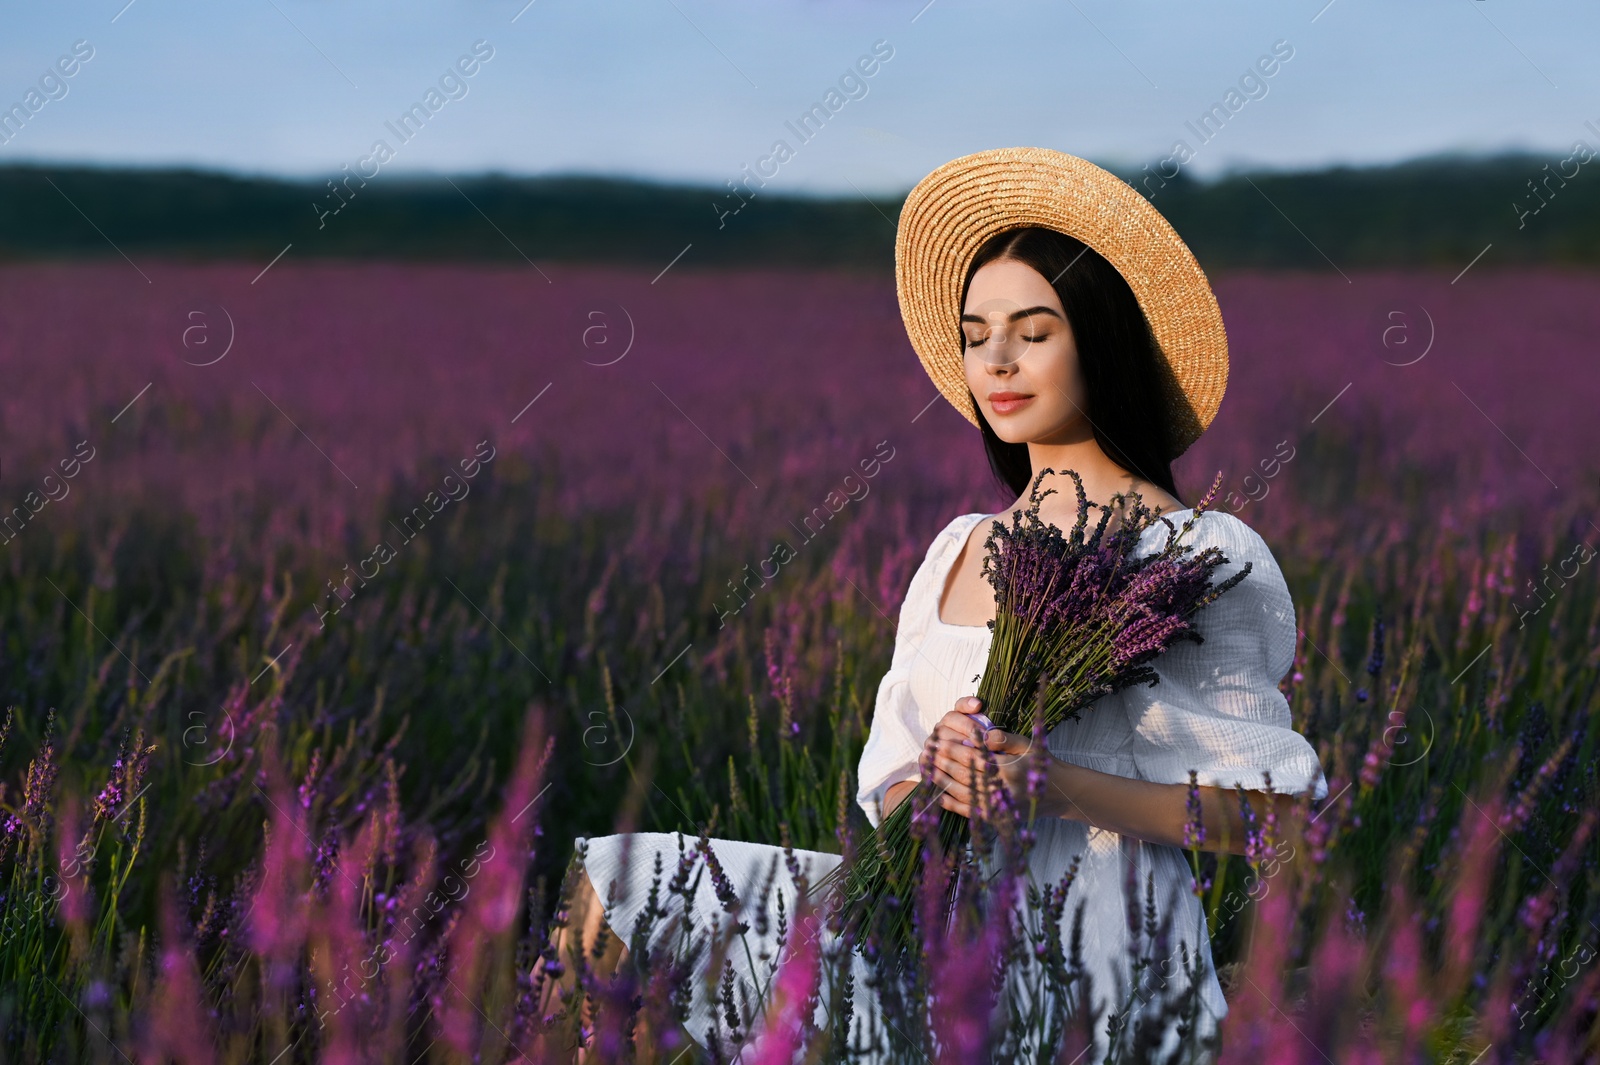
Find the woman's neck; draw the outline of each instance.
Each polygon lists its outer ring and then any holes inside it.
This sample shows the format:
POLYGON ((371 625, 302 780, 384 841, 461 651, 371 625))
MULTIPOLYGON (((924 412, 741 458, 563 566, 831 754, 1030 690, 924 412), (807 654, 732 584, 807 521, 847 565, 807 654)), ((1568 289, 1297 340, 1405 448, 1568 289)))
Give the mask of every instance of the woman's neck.
POLYGON ((1182 502, 1162 488, 1134 475, 1110 460, 1091 436, 1087 439, 1054 445, 1031 444, 1026 448, 1035 470, 1028 487, 1006 511, 1027 509, 1033 478, 1043 469, 1055 470, 1040 483, 1040 492, 1053 487, 1057 492, 1044 501, 1039 513, 1059 523, 1061 517, 1077 518, 1078 494, 1066 472, 1072 469, 1083 481, 1083 492, 1092 505, 1109 505, 1113 495, 1137 493, 1146 507, 1163 512, 1182 509, 1182 502))

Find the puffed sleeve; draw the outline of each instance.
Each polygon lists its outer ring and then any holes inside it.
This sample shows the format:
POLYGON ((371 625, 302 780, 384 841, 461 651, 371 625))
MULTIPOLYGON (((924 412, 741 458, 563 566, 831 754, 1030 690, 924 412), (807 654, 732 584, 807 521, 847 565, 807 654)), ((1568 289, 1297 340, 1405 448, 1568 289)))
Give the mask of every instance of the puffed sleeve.
MULTIPOLYGON (((1273 791, 1297 794, 1314 787, 1313 799, 1324 799, 1328 788, 1316 750, 1292 725, 1290 705, 1277 685, 1292 667, 1296 635, 1294 605, 1277 562, 1263 539, 1244 522, 1228 512, 1205 511, 1185 538, 1197 550, 1218 545, 1229 560, 1214 571, 1212 580, 1221 582, 1251 563, 1251 573, 1198 613, 1194 626, 1205 642, 1181 641, 1151 662, 1161 679, 1155 685, 1136 685, 1121 692, 1132 731, 1131 754, 1140 779, 1187 785, 1192 768, 1200 785, 1265 790, 1263 771, 1270 771, 1273 791)), ((1148 534, 1148 551, 1159 550, 1169 534, 1159 522, 1148 534)), ((1173 518, 1174 526, 1181 531, 1184 519, 1173 518)))
POLYGON ((893 783, 918 777, 920 755, 930 727, 924 724, 910 688, 910 668, 927 630, 942 589, 934 588, 934 578, 947 551, 957 549, 969 527, 966 523, 977 515, 966 515, 953 520, 935 538, 911 579, 899 615, 890 668, 883 676, 877 692, 873 717, 858 766, 857 802, 875 829, 881 821, 884 793, 893 783))

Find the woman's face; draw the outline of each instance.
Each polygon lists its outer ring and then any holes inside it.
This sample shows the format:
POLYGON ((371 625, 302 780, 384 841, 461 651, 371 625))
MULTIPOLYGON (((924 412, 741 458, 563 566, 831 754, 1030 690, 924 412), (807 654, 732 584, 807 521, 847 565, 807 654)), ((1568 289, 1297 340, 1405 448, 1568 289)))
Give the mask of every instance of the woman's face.
POLYGON ((1031 267, 1016 260, 1002 259, 987 263, 974 273, 962 313, 964 375, 979 407, 1001 440, 1010 443, 1061 443, 1075 438, 1077 431, 1088 427, 1084 412, 1086 395, 1073 334, 1057 294, 1047 279, 1031 267))

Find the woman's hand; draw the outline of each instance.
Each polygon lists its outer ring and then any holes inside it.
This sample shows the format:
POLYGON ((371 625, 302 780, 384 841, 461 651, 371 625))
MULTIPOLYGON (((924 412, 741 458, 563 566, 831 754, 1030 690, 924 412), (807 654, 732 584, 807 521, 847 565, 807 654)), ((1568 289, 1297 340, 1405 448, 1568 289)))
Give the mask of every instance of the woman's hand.
MULTIPOLYGON (((1017 807, 1025 810, 1027 799, 1026 791, 1031 743, 1028 738, 996 728, 985 729, 981 700, 973 695, 956 700, 955 707, 936 723, 925 748, 933 763, 932 779, 939 792, 939 806, 969 818, 980 808, 987 810, 992 799, 983 793, 1001 784, 1010 792, 1017 807), (997 766, 991 775, 986 768, 984 749, 993 754, 997 766), (973 789, 974 772, 977 779, 978 790, 973 789)), ((1052 789, 1047 785, 1040 797, 1039 816, 1054 816, 1052 789)))

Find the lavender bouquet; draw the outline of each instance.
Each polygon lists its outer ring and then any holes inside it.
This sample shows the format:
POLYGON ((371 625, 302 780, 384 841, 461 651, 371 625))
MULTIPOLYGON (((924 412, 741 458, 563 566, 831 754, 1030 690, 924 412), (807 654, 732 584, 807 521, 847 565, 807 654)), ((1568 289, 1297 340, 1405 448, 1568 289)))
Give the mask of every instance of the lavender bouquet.
MULTIPOLYGON (((996 616, 987 663, 976 694, 984 703, 983 726, 1041 737, 1061 723, 1076 718, 1100 696, 1160 678, 1149 662, 1180 639, 1202 642, 1191 622, 1197 612, 1247 576, 1251 565, 1213 586, 1212 571, 1229 561, 1219 547, 1196 551, 1182 539, 1214 499, 1221 473, 1180 530, 1145 506, 1137 493, 1115 495, 1087 536, 1089 504, 1079 474, 1069 469, 1077 494, 1077 520, 1069 534, 1039 518, 1040 503, 1055 490, 1039 491, 1040 481, 1053 469, 1043 469, 1034 479, 1026 511, 1013 511, 1010 529, 997 520, 987 538, 982 573, 995 590, 996 616), (1158 520, 1170 531, 1163 550, 1140 557, 1135 550, 1142 536, 1158 520), (1123 520, 1115 531, 1105 532, 1112 513, 1125 504, 1123 520)), ((916 827, 937 797, 924 761, 922 783, 883 820, 852 861, 842 863, 816 884, 817 892, 839 890, 840 922, 860 936, 877 928, 886 952, 904 951, 915 941, 912 905, 921 875, 922 832, 916 827)), ((937 830, 941 855, 956 855, 958 873, 946 897, 945 916, 954 902, 959 872, 975 860, 969 850, 971 821, 940 806, 937 830)))

